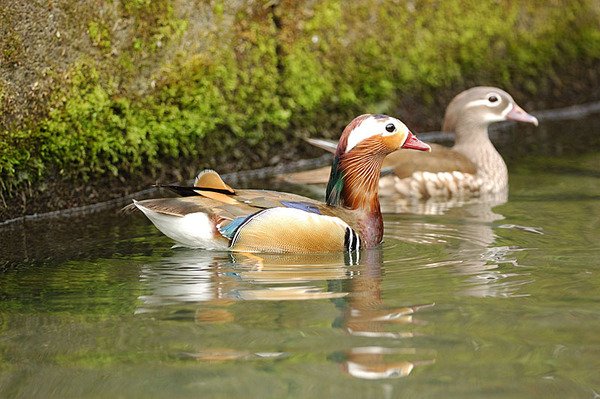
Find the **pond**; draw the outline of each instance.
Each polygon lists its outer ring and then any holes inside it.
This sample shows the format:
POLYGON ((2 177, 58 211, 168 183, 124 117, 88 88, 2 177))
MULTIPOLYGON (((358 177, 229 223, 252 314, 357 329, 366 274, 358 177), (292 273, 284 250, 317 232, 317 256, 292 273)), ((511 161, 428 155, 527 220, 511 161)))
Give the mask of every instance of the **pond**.
POLYGON ((520 126, 505 128, 497 139, 511 169, 509 201, 502 203, 466 203, 444 208, 402 207, 396 201, 384 200, 385 241, 380 249, 361 252, 359 259, 335 255, 246 255, 171 248, 172 243, 139 214, 122 215, 115 209, 91 215, 7 225, 0 232, 0 397, 31 398, 143 397, 152 398, 222 397, 301 398, 329 397, 560 398, 573 397, 598 398, 600 389, 600 117, 574 121, 543 123, 537 129, 520 126))

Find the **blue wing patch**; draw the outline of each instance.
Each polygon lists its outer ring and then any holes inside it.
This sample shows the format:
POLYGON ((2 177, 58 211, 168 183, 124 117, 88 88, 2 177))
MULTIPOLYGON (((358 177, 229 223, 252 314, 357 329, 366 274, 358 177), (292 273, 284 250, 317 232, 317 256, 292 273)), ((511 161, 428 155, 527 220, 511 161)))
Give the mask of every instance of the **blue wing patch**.
MULTIPOLYGON (((221 235, 231 240, 242 226, 251 219, 265 210, 263 210, 256 213, 246 216, 238 217, 230 221, 227 225, 218 227, 218 231, 222 234, 221 235)), ((287 208, 292 208, 315 214, 322 215, 318 208, 314 205, 307 203, 303 202, 289 201, 281 201, 282 205, 287 208)))
POLYGON ((218 228, 219 232, 225 237, 229 239, 231 239, 235 234, 239 227, 248 219, 254 215, 248 215, 250 216, 245 216, 239 217, 234 219, 225 226, 221 227, 220 225, 218 228))
POLYGON ((281 201, 281 204, 288 208, 293 208, 316 214, 321 215, 321 213, 319 209, 314 205, 307 203, 303 202, 287 201, 281 201))

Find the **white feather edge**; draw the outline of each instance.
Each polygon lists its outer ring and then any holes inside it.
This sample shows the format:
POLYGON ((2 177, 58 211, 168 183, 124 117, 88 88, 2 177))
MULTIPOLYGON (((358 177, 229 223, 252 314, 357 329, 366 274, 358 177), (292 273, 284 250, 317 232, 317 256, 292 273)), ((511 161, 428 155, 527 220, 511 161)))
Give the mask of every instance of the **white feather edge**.
POLYGON ((214 227, 207 214, 201 212, 191 213, 184 216, 177 216, 161 213, 153 210, 146 207, 138 201, 133 200, 134 205, 147 216, 149 220, 164 234, 175 241, 181 246, 193 248, 202 248, 212 250, 228 250, 228 246, 226 242, 220 240, 216 240, 214 234, 214 227))
POLYGON ((337 148, 338 142, 330 140, 318 138, 306 138, 305 140, 310 144, 314 146, 322 149, 331 153, 335 153, 337 148))

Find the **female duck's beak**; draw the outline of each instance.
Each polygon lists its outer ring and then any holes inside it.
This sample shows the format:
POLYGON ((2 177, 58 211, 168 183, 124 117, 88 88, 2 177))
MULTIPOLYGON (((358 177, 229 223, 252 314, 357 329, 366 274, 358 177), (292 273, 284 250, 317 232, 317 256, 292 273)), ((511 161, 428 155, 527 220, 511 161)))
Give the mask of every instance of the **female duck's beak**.
POLYGON ((410 132, 408 132, 408 136, 401 148, 406 149, 410 149, 422 151, 426 151, 430 152, 431 151, 431 147, 427 144, 418 139, 415 135, 410 132))
POLYGON ((525 111, 518 105, 514 104, 513 107, 507 115, 506 113, 506 119, 509 120, 522 122, 531 123, 535 126, 538 126, 538 119, 533 116, 529 114, 525 111))

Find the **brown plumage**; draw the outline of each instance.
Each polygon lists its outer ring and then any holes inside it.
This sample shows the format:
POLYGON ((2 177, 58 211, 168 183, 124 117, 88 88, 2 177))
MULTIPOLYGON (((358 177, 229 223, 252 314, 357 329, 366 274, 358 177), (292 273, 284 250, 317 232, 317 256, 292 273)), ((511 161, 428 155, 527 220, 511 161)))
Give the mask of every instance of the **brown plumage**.
POLYGON ((377 184, 382 162, 386 155, 401 148, 407 148, 425 151, 430 148, 414 137, 401 121, 384 115, 362 115, 350 123, 343 132, 334 161, 326 203, 293 194, 262 190, 235 190, 225 184, 216 172, 208 170, 199 175, 193 187, 166 186, 184 197, 134 201, 135 206, 139 209, 165 234, 184 246, 244 252, 330 252, 374 247, 380 243, 383 235, 383 227, 377 194, 377 184))
MULTIPOLYGON (((444 131, 455 133, 455 145, 451 148, 433 144, 431 153, 409 152, 398 156, 394 153, 387 156, 383 164, 383 168, 392 168, 395 174, 393 195, 423 199, 432 198, 469 197, 506 191, 508 184, 508 171, 505 163, 489 139, 488 128, 491 123, 506 120, 520 121, 537 125, 537 119, 527 113, 515 103, 511 96, 503 90, 492 87, 475 87, 459 94, 449 104, 446 111, 443 126, 444 131)), ((286 175, 283 179, 289 182, 303 184, 318 184, 323 182, 326 168, 286 175)), ((314 144, 331 151, 332 146, 321 140, 314 140, 314 144)))

